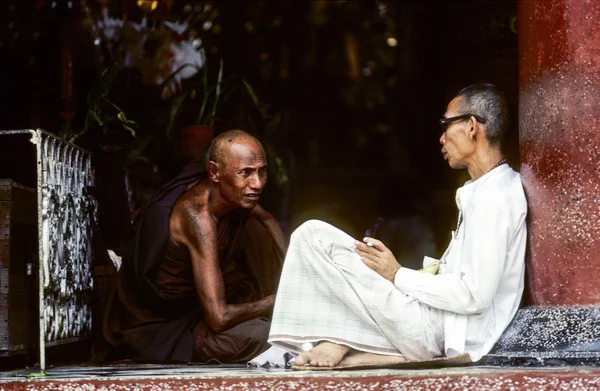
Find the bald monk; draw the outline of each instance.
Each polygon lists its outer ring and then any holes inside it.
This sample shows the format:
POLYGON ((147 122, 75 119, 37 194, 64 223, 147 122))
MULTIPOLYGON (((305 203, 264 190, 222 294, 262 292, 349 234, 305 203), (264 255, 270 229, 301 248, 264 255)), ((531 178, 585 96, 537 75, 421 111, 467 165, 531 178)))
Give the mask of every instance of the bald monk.
POLYGON ((134 224, 134 233, 124 248, 123 265, 118 274, 116 291, 107 309, 104 324, 105 337, 114 348, 115 357, 149 361, 188 361, 232 363, 245 362, 268 348, 267 339, 270 326, 269 318, 274 304, 274 296, 285 252, 284 234, 275 219, 259 205, 260 196, 267 181, 267 163, 264 149, 257 139, 239 129, 220 134, 211 144, 209 160, 203 168, 201 164, 189 165, 177 178, 162 187, 134 224))

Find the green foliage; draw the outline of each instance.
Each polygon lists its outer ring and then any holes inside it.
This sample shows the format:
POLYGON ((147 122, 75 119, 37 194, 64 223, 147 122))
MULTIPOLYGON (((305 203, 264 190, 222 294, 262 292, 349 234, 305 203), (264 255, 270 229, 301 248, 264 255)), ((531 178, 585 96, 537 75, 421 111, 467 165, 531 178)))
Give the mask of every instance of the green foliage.
POLYGON ((223 116, 235 118, 238 124, 248 124, 243 127, 262 140, 269 159, 272 180, 279 187, 288 186, 290 181, 286 161, 290 160, 280 152, 284 148, 277 142, 282 121, 279 113, 273 113, 271 107, 260 99, 255 90, 248 81, 237 76, 223 78, 224 64, 220 59, 219 69, 213 72, 206 66, 192 78, 185 80, 180 90, 165 99, 161 99, 160 92, 185 65, 173 73, 159 86, 151 87, 143 86, 136 72, 125 68, 118 62, 113 63, 102 72, 97 82, 90 91, 87 98, 87 111, 83 128, 79 131, 63 130, 59 136, 71 142, 76 142, 84 135, 94 140, 93 146, 101 139, 108 144, 115 143, 126 150, 125 165, 133 164, 141 155, 145 155, 152 163, 157 163, 176 140, 177 131, 184 125, 191 124, 217 126, 223 116))
POLYGON ((88 108, 83 129, 79 131, 75 131, 71 129, 63 129, 59 136, 68 141, 74 142, 82 136, 95 129, 99 129, 103 134, 107 134, 111 129, 121 129, 129 133, 131 137, 136 137, 136 129, 139 125, 137 122, 128 118, 123 109, 113 102, 110 97, 116 80, 122 69, 122 64, 115 62, 105 69, 100 76, 98 83, 90 90, 87 99, 88 108))
POLYGON ((289 164, 285 163, 291 161, 291 156, 284 157, 285 153, 283 151, 286 147, 277 141, 281 131, 282 119, 280 114, 273 111, 270 105, 260 100, 254 89, 246 79, 240 79, 241 85, 245 94, 249 99, 254 110, 258 115, 259 121, 250 121, 254 126, 253 132, 262 140, 269 162, 269 171, 274 183, 280 188, 287 188, 291 185, 289 173, 289 164))

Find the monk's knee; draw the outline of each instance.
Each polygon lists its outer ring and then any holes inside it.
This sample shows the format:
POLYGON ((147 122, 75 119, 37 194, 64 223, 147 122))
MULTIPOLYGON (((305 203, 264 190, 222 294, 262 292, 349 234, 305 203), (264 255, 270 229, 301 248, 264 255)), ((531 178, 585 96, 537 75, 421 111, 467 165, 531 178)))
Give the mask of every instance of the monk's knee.
POLYGON ((237 353, 232 358, 232 362, 246 362, 268 349, 270 346, 267 341, 268 339, 270 328, 270 321, 264 318, 258 318, 242 323, 240 330, 236 332, 238 341, 236 349, 237 353))
POLYGON ((270 327, 270 322, 265 318, 257 318, 243 323, 221 333, 213 335, 205 341, 201 354, 199 356, 199 361, 205 361, 213 359, 223 363, 243 363, 250 360, 266 350, 271 346, 267 343, 270 327))
POLYGON ((269 344, 267 342, 269 334, 271 323, 268 319, 264 318, 257 318, 247 322, 249 331, 247 334, 247 344, 262 345, 266 346, 269 344))

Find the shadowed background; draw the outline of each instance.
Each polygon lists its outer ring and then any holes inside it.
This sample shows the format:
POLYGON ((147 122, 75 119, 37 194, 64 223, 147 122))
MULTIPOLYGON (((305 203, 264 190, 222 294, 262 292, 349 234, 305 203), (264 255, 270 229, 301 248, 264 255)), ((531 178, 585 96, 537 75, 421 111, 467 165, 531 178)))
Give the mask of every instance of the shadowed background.
MULTIPOLYGON (((4 90, 0 100, 0 129, 39 127, 73 140, 94 153, 99 175, 100 224, 106 246, 118 250, 123 237, 127 234, 130 213, 148 200, 152 192, 192 159, 200 159, 209 137, 234 127, 247 130, 261 138, 270 156, 270 177, 262 204, 278 218, 288 233, 308 218, 317 218, 333 223, 357 238, 381 216, 386 219, 377 232, 404 265, 418 267, 422 253, 441 256, 456 218, 454 190, 468 179, 467 173, 451 170, 440 155, 438 118, 444 113, 446 105, 459 89, 474 82, 493 82, 505 90, 513 106, 517 98, 517 50, 516 1, 477 0, 454 2, 412 1, 178 1, 92 0, 87 1, 9 0, 0 5, 0 55, 4 90), (179 64, 196 61, 197 73, 186 79, 176 66, 177 55, 179 64), (199 130, 191 125, 209 126, 209 130, 199 130), (222 94, 215 100, 217 83, 222 94)), ((0 167, 0 177, 12 177, 18 181, 32 167, 18 162, 19 154, 0 140, 0 151, 13 163, 0 167)), ((518 170, 516 133, 507 142, 507 158, 518 170)))

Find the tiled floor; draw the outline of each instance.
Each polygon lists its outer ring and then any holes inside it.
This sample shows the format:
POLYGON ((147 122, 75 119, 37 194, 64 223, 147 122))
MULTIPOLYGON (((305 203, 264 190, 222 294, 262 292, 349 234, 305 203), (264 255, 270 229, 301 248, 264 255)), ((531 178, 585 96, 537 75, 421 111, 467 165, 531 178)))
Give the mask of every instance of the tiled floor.
POLYGON ((303 372, 280 369, 253 369, 242 366, 160 365, 121 364, 112 366, 67 366, 50 368, 47 372, 48 376, 41 378, 28 378, 36 369, 29 369, 0 372, 0 390, 195 390, 396 390, 600 390, 600 368, 555 368, 543 369, 521 368, 511 369, 488 367, 470 367, 418 370, 382 370, 303 372))

